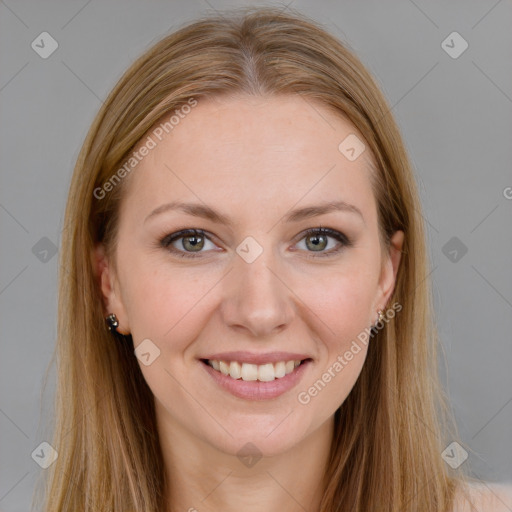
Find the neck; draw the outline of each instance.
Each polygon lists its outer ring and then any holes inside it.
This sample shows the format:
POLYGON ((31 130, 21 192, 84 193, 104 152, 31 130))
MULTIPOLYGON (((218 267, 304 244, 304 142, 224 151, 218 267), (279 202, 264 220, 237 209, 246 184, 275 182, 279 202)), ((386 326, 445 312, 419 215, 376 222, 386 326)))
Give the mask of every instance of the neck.
POLYGON ((331 418, 290 450, 273 456, 250 460, 242 460, 236 455, 227 454, 182 428, 167 417, 165 421, 159 421, 160 437, 169 484, 168 512, 241 512, 265 511, 318 512, 322 493, 323 477, 330 451, 334 422, 331 418))

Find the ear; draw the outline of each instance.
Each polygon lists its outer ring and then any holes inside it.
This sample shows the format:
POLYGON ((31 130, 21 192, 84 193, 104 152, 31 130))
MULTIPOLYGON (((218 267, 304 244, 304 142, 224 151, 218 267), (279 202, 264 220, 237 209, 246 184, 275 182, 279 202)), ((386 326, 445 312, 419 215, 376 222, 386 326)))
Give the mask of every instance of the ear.
POLYGON ((389 253, 385 255, 385 260, 382 265, 381 274, 379 281, 379 292, 377 298, 377 309, 383 310, 386 306, 393 292, 396 281, 396 277, 400 263, 404 238, 404 231, 397 230, 393 235, 390 241, 389 253))
POLYGON ((103 244, 99 244, 94 247, 92 260, 97 284, 101 292, 103 303, 103 307, 104 317, 114 312, 119 322, 118 332, 126 335, 130 333, 126 311, 119 292, 119 287, 116 275, 112 264, 107 258, 103 244))

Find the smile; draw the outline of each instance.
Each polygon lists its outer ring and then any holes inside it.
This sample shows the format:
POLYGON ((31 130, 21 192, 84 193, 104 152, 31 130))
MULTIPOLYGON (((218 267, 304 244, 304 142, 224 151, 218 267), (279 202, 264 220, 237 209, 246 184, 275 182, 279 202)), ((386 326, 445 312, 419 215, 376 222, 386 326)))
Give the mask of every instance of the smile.
POLYGON ((207 358, 201 358, 199 361, 215 385, 238 398, 249 400, 266 400, 275 399, 297 386, 314 361, 305 354, 276 353, 255 355, 247 352, 232 352, 212 355, 207 358))
POLYGON ((293 372, 295 368, 301 364, 302 360, 297 360, 281 361, 273 363, 260 364, 256 364, 234 361, 228 362, 220 360, 207 360, 207 364, 217 371, 224 375, 236 380, 268 382, 276 379, 280 379, 293 372))

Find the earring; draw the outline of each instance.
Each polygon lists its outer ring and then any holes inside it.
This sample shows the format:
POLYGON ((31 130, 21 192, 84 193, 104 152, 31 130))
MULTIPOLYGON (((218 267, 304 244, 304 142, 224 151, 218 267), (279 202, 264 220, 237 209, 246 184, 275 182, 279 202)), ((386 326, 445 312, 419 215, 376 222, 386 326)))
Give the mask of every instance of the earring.
POLYGON ((371 329, 375 329, 377 324, 380 322, 382 322, 384 320, 385 316, 383 311, 379 309, 378 312, 378 319, 376 323, 372 325, 371 329))
POLYGON ((108 331, 112 332, 113 331, 117 332, 117 327, 119 326, 119 322, 115 314, 113 313, 104 318, 107 324, 107 327, 108 331))

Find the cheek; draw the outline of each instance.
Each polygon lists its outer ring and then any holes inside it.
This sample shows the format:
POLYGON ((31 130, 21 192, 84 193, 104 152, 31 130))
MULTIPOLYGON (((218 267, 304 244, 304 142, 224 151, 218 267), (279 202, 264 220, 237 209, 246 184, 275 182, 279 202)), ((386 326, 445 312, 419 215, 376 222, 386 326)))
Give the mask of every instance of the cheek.
POLYGON ((297 284, 301 288, 300 296, 325 324, 326 339, 330 340, 330 344, 338 345, 349 338, 355 336, 363 329, 369 326, 370 319, 372 315, 372 303, 375 297, 377 280, 377 276, 372 263, 353 257, 355 264, 347 261, 345 265, 340 265, 338 270, 331 269, 316 274, 314 278, 304 280, 304 277, 298 277, 297 284))
POLYGON ((208 303, 208 293, 214 286, 221 276, 214 272, 208 272, 198 269, 181 269, 164 261, 141 258, 126 263, 123 284, 123 300, 126 306, 126 312, 129 319, 130 327, 135 344, 146 338, 152 339, 162 350, 166 346, 165 342, 171 338, 173 350, 183 348, 180 339, 185 343, 196 338, 201 330, 201 321, 207 317, 205 309, 208 303))
POLYGON ((317 345, 319 358, 310 379, 302 385, 297 395, 298 402, 307 409, 315 419, 314 424, 319 425, 335 412, 338 407, 344 402, 356 383, 366 359, 370 325, 368 321, 373 297, 372 288, 374 276, 356 268, 347 271, 329 273, 329 278, 310 281, 307 305, 314 313, 313 317, 317 317, 315 331, 319 337, 317 345))
POLYGON ((318 344, 320 355, 319 363, 314 378, 336 382, 324 396, 324 400, 329 396, 337 402, 345 398, 355 382, 363 366, 366 357, 370 326, 373 319, 372 305, 375 297, 378 275, 376 271, 377 262, 361 254, 355 254, 336 269, 317 273, 314 278, 297 278, 297 285, 302 280, 300 295, 313 313, 312 318, 316 318, 314 330, 319 337, 318 344))

